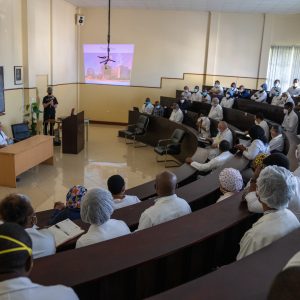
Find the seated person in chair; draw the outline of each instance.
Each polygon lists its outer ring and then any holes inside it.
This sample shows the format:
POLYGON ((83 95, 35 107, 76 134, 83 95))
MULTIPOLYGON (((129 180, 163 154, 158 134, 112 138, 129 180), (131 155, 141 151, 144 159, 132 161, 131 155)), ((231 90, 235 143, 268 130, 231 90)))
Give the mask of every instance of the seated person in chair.
POLYGON ((273 125, 271 128, 270 133, 272 138, 269 143, 270 151, 270 153, 279 152, 283 152, 284 148, 284 139, 282 133, 282 129, 280 125, 273 125))
POLYGON ((159 101, 155 101, 153 112, 153 115, 159 117, 163 117, 164 115, 164 108, 160 105, 159 101))
POLYGON ((201 102, 202 96, 202 94, 200 90, 199 86, 195 86, 194 91, 194 92, 191 97, 191 101, 201 102))
POLYGON ((184 116, 183 113, 179 107, 180 106, 176 103, 173 103, 172 107, 170 108, 172 108, 172 112, 170 117, 169 120, 174 122, 179 123, 181 124, 183 121, 184 116))
POLYGON ((251 96, 251 100, 254 100, 256 102, 265 102, 267 98, 267 84, 265 83, 261 85, 259 90, 253 95, 251 96))
POLYGON ((3 129, 1 121, 0 124, 0 148, 6 147, 7 145, 12 144, 13 144, 13 139, 8 137, 4 132, 3 129))
POLYGON ((215 97, 215 98, 212 99, 211 106, 212 104, 208 117, 217 121, 221 121, 223 118, 223 110, 220 104, 219 103, 219 99, 215 97))
POLYGON ((203 89, 202 93, 200 94, 202 94, 200 102, 201 101, 203 103, 211 104, 211 97, 208 93, 207 89, 203 89))
POLYGON ((250 94, 249 90, 245 89, 244 85, 240 85, 240 88, 239 86, 237 97, 239 98, 246 99, 250 99, 251 94, 250 94))
POLYGON ((141 112, 146 114, 151 115, 153 112, 154 107, 151 102, 150 98, 146 98, 145 102, 142 107, 141 112))
POLYGON ((224 94, 224 90, 222 86, 221 85, 219 80, 216 80, 214 85, 209 92, 210 93, 214 96, 217 97, 222 97, 224 94))
POLYGON ((208 117, 202 114, 201 113, 197 121, 196 125, 199 133, 201 137, 206 138, 210 138, 211 135, 210 130, 210 125, 211 125, 210 121, 208 117))
POLYGON ((285 131, 297 134, 298 128, 298 115, 295 113, 293 104, 289 102, 288 102, 284 104, 284 109, 283 111, 285 116, 283 121, 282 126, 285 131))
POLYGON ((44 115, 44 135, 47 135, 48 133, 48 124, 50 121, 50 135, 54 136, 54 123, 50 120, 55 120, 56 109, 58 105, 58 101, 57 101, 56 97, 53 96, 53 91, 52 87, 48 87, 47 92, 47 97, 46 95, 43 99, 44 115))
POLYGON ((226 93, 225 97, 222 98, 220 105, 223 107, 228 108, 232 108, 234 103, 234 96, 233 98, 234 93, 230 90, 229 89, 226 93))

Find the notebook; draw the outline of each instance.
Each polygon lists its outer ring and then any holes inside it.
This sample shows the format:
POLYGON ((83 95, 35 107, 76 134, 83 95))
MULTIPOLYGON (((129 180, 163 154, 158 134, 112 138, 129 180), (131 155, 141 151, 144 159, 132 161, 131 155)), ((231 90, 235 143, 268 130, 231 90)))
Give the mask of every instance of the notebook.
POLYGON ((48 228, 48 229, 54 236, 56 244, 56 248, 57 247, 70 240, 80 235, 85 232, 85 231, 69 219, 60 222, 48 228))

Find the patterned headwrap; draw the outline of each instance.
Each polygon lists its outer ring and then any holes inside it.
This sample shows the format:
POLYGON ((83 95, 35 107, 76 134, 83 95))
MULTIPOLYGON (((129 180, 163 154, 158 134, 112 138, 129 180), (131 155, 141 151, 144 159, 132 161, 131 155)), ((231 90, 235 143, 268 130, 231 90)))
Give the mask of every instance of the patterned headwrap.
POLYGON ((224 168, 226 169, 222 170, 219 176, 219 181, 222 188, 229 192, 237 192, 243 189, 243 180, 241 175, 239 171, 235 169, 231 168, 224 168))
POLYGON ((80 205, 82 197, 86 194, 87 190, 84 186, 76 185, 77 186, 73 186, 69 191, 66 196, 66 206, 70 208, 80 208, 80 205))
POLYGON ((262 167, 263 165, 263 160, 269 155, 265 153, 260 153, 262 154, 258 154, 255 158, 252 163, 252 166, 254 170, 258 167, 262 167))

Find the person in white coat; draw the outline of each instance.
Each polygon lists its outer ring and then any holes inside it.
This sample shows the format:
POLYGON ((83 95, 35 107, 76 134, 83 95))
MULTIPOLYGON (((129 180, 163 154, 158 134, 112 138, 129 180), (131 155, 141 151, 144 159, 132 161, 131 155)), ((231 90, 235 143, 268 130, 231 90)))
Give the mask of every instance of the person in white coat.
POLYGON ((202 114, 200 114, 199 118, 197 120, 196 126, 198 129, 199 135, 204 138, 210 138, 211 135, 210 130, 210 124, 211 126, 210 119, 206 116, 205 116, 202 114))
MULTIPOLYGON (((245 196, 245 199, 247 203, 248 211, 256 213, 263 213, 263 208, 257 197, 256 192, 256 185, 257 179, 262 169, 261 167, 257 167, 250 181, 250 185, 248 191, 245 196)), ((289 202, 288 207, 296 216, 300 221, 300 178, 293 174, 290 179, 295 185, 292 196, 289 202)), ((263 159, 262 166, 272 166, 274 165, 282 167, 289 170, 289 160, 284 154, 280 153, 274 153, 263 159)))
POLYGON ((294 230, 299 228, 300 224, 296 216, 291 211, 287 209, 288 204, 293 194, 295 187, 294 181, 291 179, 293 174, 284 168, 276 166, 267 166, 259 175, 257 182, 257 192, 259 200, 263 207, 264 215, 257 222, 253 224, 252 228, 246 232, 240 242, 240 250, 237 256, 237 261, 257 251, 288 234, 294 230))
POLYGON ((257 114, 256 112, 255 119, 255 125, 258 125, 259 126, 264 130, 266 138, 267 138, 268 141, 269 139, 270 134, 269 131, 269 127, 268 123, 264 120, 264 116, 262 112, 258 112, 257 114))
POLYGON ((222 86, 221 85, 219 80, 216 80, 214 85, 209 92, 210 93, 214 95, 212 96, 223 96, 224 94, 224 90, 222 86))
POLYGON ((181 95, 185 100, 191 100, 191 95, 192 97, 191 91, 190 93, 189 88, 188 86, 184 86, 184 90, 181 95))
POLYGON ((285 116, 283 121, 282 126, 285 131, 297 134, 298 128, 298 115, 295 113, 293 104, 289 102, 288 102, 284 104, 284 109, 283 111, 285 116))
POLYGON ((277 95, 279 94, 277 93, 281 94, 280 80, 278 79, 277 78, 274 82, 274 84, 269 93, 269 96, 272 98, 277 95))
POLYGON ((293 80, 293 84, 287 91, 292 97, 296 97, 300 96, 300 91, 299 82, 299 78, 298 80, 297 78, 293 80))
POLYGON ((201 102, 202 96, 202 94, 200 90, 199 86, 195 86, 194 90, 194 94, 193 92, 191 96, 191 101, 200 102, 201 102))
POLYGON ((77 240, 76 247, 77 248, 83 247, 111 239, 125 235, 130 234, 130 231, 127 225, 123 221, 110 218, 114 210, 113 207, 113 199, 111 194, 109 191, 99 188, 94 188, 89 190, 82 200, 81 207, 81 218, 83 222, 91 224, 86 234, 84 234, 77 240))
POLYGON ((259 126, 255 125, 250 128, 249 133, 251 139, 251 143, 249 147, 245 147, 244 145, 240 144, 235 146, 235 148, 242 152, 243 157, 251 161, 251 160, 255 159, 256 156, 261 153, 267 153, 267 155, 270 151, 269 149, 269 145, 263 129, 259 126))
POLYGON ((232 108, 234 104, 234 100, 235 102, 233 95, 235 94, 230 90, 229 89, 226 93, 225 97, 222 98, 220 105, 223 107, 228 108, 232 108))
POLYGON ((178 197, 175 193, 176 186, 177 182, 177 178, 175 174, 169 171, 165 171, 156 176, 155 186, 158 197, 155 201, 155 204, 151 207, 145 210, 142 214, 139 221, 139 225, 137 230, 140 230, 148 228, 191 213, 191 209, 188 203, 183 199, 178 197))
POLYGON ((219 145, 218 147, 220 152, 220 154, 206 163, 201 163, 194 161, 193 161, 191 157, 186 158, 186 163, 190 164, 191 166, 201 172, 206 173, 218 168, 222 166, 228 161, 234 157, 234 156, 229 150, 231 149, 230 146, 229 142, 226 140, 222 140, 219 145))
POLYGON ((251 100, 254 100, 256 102, 265 102, 267 98, 267 94, 266 89, 267 91, 267 86, 265 83, 261 85, 259 90, 253 95, 251 96, 251 100))
POLYGON ((210 111, 208 115, 208 117, 217 121, 221 121, 223 118, 223 110, 219 103, 219 99, 215 97, 215 98, 212 99, 211 107, 210 111))
POLYGON ((282 100, 282 96, 281 92, 279 88, 275 88, 273 91, 273 95, 271 103, 271 105, 277 106, 281 106, 282 100))
POLYGON ((280 99, 277 100, 277 106, 284 107, 285 103, 288 103, 289 102, 293 104, 293 107, 295 107, 295 103, 293 99, 289 94, 288 92, 283 92, 280 98, 280 99))
POLYGON ((114 175, 108 178, 107 185, 108 189, 111 193, 113 198, 113 208, 116 209, 135 204, 140 202, 139 198, 136 196, 130 195, 126 195, 125 192, 125 182, 122 176, 118 175, 114 175))
POLYGON ((152 103, 151 102, 150 98, 146 98, 145 102, 142 107, 141 112, 146 114, 151 115, 153 113, 154 107, 152 103))
POLYGON ((27 196, 20 194, 11 194, 6 197, 0 202, 0 218, 3 222, 7 222, 16 223, 24 228, 27 232, 31 238, 33 243, 33 257, 34 259, 54 254, 56 253, 56 246, 54 237, 51 232, 47 229, 40 229, 36 226, 37 220, 34 210, 31 205, 30 200, 27 196))
POLYGON ((271 138, 270 143, 269 141, 270 153, 280 152, 283 152, 284 148, 284 140, 282 132, 282 129, 280 125, 272 125, 270 132, 271 138))
POLYGON ((201 101, 202 103, 206 103, 211 104, 211 96, 209 95, 207 90, 205 89, 204 89, 201 94, 202 94, 201 101))
POLYGON ((179 107, 180 106, 176 103, 173 103, 172 108, 173 109, 169 119, 171 121, 181 124, 183 121, 184 116, 183 113, 179 107))
POLYGON ((0 272, 1 276, 0 281, 0 300, 5 300, 9 299, 14 300, 50 300, 54 299, 75 300, 79 299, 72 289, 62 285, 48 286, 43 286, 32 282, 29 278, 33 265, 32 252, 32 242, 30 237, 26 231, 20 225, 13 223, 5 223, 0 226, 0 272))

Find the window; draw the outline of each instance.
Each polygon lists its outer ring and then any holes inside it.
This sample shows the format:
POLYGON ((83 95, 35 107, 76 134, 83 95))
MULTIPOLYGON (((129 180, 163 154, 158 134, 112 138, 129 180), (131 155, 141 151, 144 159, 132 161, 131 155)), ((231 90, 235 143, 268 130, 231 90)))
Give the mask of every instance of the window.
POLYGON ((274 80, 278 79, 281 81, 281 85, 282 91, 286 91, 292 84, 293 79, 300 77, 300 46, 272 46, 269 53, 269 58, 267 76, 267 82, 269 89, 273 86, 274 80))

